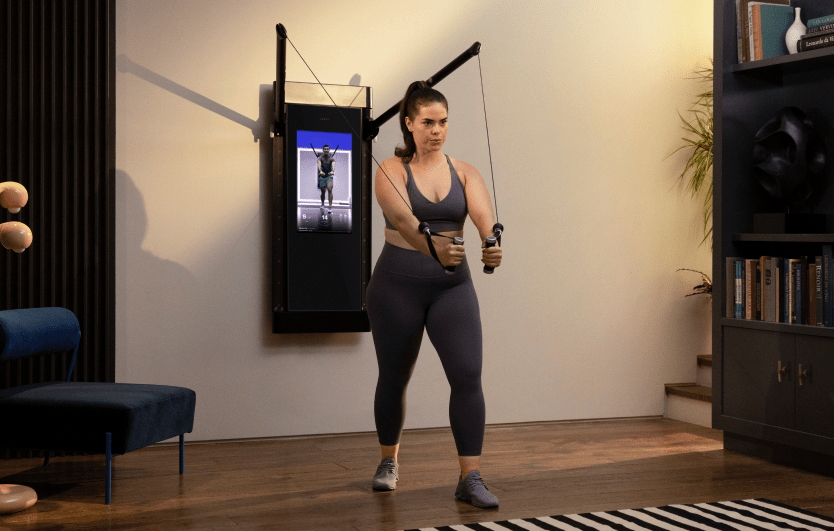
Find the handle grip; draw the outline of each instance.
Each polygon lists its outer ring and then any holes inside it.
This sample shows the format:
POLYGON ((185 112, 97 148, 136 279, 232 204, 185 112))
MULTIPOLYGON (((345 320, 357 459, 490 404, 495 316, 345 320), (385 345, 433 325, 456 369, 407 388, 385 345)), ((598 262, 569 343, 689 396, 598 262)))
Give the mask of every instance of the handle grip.
MULTIPOLYGON (((455 274, 455 272, 456 266, 445 266, 444 269, 447 275, 451 275, 455 274)), ((460 237, 455 237, 453 241, 454 246, 455 245, 464 245, 464 238, 460 237)))
MULTIPOLYGON (((485 248, 489 248, 495 246, 497 242, 497 238, 493 236, 488 236, 485 241, 485 248)), ((492 274, 494 271, 494 267, 484 265, 483 272, 487 274, 492 274)))

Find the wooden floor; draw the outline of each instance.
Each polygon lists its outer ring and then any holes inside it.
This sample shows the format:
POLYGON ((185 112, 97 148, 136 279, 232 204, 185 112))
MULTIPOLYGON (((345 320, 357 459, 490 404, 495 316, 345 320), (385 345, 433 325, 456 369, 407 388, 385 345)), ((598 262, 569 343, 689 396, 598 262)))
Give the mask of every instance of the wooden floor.
POLYGON ((448 430, 414 431, 403 434, 398 490, 388 493, 374 493, 369 484, 379 459, 375 435, 367 434, 305 439, 186 445, 186 473, 179 477, 177 446, 157 446, 114 458, 113 505, 104 506, 103 456, 56 458, 44 469, 40 460, 0 461, 0 482, 33 486, 41 498, 30 510, 0 518, 0 529, 86 530, 91 529, 171 530, 280 529, 305 530, 393 530, 560 514, 763 497, 834 517, 834 479, 784 467, 723 450, 721 432, 666 419, 650 419, 560 423, 487 428, 481 473, 502 504, 498 510, 480 510, 454 500, 453 494, 458 473, 453 440, 448 430))

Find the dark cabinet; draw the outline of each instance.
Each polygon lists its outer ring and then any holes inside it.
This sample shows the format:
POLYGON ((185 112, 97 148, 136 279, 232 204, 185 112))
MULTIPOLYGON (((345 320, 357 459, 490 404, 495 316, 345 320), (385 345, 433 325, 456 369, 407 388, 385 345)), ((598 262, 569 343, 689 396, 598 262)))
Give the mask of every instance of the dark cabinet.
POLYGON ((793 429, 795 425, 794 361, 795 347, 794 336, 790 334, 728 327, 724 335, 724 348, 725 356, 723 386, 724 414, 736 418, 768 425, 793 429))
POLYGON ((800 335, 796 337, 796 419, 795 429, 800 431, 834 439, 834 339, 800 335))
POLYGON ((834 439, 834 338, 817 337, 791 333, 749 329, 727 326, 724 331, 723 397, 723 415, 736 419, 834 439))

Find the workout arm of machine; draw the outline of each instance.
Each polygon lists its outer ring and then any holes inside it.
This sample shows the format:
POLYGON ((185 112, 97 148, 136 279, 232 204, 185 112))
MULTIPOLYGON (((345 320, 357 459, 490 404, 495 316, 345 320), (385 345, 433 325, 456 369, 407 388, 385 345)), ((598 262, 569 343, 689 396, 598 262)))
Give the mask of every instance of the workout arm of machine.
MULTIPOLYGON (((398 193, 393 184, 384 176, 384 171, 396 181, 403 182, 401 175, 404 171, 400 172, 384 161, 377 170, 374 186, 377 200, 387 218, 406 242, 418 251, 428 256, 432 256, 426 237, 419 229, 420 222, 412 213, 402 197, 398 193), (383 170, 382 166, 386 166, 383 170)), ((442 266, 455 266, 461 263, 465 255, 464 247, 452 245, 452 239, 432 237, 434 247, 442 266)))

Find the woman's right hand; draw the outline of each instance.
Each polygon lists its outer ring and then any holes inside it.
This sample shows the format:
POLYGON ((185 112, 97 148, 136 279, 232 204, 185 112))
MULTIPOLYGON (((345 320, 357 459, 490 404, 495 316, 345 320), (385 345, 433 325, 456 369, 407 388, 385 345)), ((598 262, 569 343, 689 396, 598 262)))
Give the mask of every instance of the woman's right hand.
POLYGON ((455 245, 453 240, 445 238, 432 238, 439 260, 444 267, 451 266, 457 266, 462 262, 465 256, 465 250, 463 245, 455 245), (443 240, 440 242, 437 240, 443 240))

